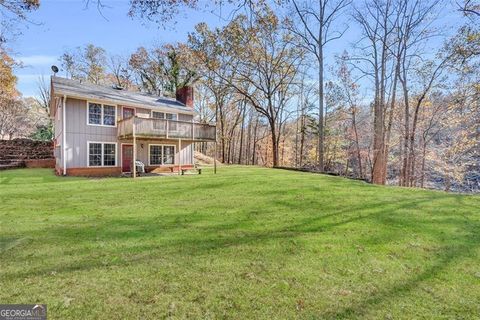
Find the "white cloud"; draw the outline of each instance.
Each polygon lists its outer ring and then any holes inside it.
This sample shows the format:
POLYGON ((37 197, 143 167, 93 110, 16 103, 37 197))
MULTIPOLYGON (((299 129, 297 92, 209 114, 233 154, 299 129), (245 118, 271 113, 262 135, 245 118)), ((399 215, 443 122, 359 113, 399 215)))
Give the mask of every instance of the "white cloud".
POLYGON ((19 81, 26 82, 37 82, 42 76, 42 74, 18 74, 16 75, 19 81))
POLYGON ((33 55, 29 56, 26 56, 17 58, 26 66, 41 66, 54 64, 58 62, 57 57, 58 56, 40 55, 33 55))
POLYGON ((43 75, 45 80, 48 84, 49 78, 49 76, 42 73, 31 73, 27 74, 16 74, 16 75, 18 79, 17 85, 17 89, 21 92, 24 97, 33 96, 37 96, 38 94, 38 84, 39 80, 42 76, 43 75))

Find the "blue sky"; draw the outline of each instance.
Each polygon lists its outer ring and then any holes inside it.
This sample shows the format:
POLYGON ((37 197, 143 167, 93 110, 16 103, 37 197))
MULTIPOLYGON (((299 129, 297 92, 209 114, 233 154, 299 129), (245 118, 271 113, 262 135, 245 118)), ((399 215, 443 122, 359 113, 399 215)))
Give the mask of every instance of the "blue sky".
MULTIPOLYGON (((219 13, 212 13, 208 10, 192 11, 187 11, 176 18, 177 23, 173 28, 167 29, 159 28, 153 24, 145 24, 141 20, 128 17, 127 13, 129 8, 127 0, 121 1, 103 0, 108 7, 103 9, 101 15, 94 5, 86 9, 84 0, 42 0, 40 9, 29 16, 36 24, 31 24, 22 28, 23 32, 14 42, 10 43, 15 58, 23 62, 24 67, 14 71, 18 77, 18 88, 24 96, 32 96, 37 94, 37 82, 42 75, 46 77, 50 76, 51 72, 50 68, 52 64, 60 65, 58 58, 65 50, 91 43, 104 48, 108 53, 126 55, 132 52, 140 46, 149 46, 155 43, 160 43, 184 41, 197 23, 206 21, 211 27, 224 24, 225 20, 219 17, 219 13)), ((332 43, 326 48, 327 64, 332 62, 334 55, 351 48, 351 43, 360 38, 358 27, 351 25, 343 38, 332 43)), ((452 10, 452 3, 447 1, 448 5, 444 8, 439 26, 450 25, 450 28, 461 21, 460 16, 452 10)), ((346 14, 338 23, 348 25, 351 18, 346 14)), ((438 46, 441 41, 432 41, 432 48, 438 46)), ((228 12, 228 8, 224 8, 223 12, 228 12)), ((201 4, 209 1, 200 0, 201 4)), ((448 34, 452 31, 445 29, 448 34)))
POLYGON ((37 95, 37 80, 43 75, 47 77, 51 74, 50 68, 52 64, 60 65, 58 58, 65 50, 91 43, 104 48, 110 53, 127 55, 140 46, 149 46, 156 43, 183 41, 187 39, 188 32, 192 31, 196 24, 203 21, 208 21, 211 25, 219 25, 225 22, 217 16, 207 12, 188 12, 179 16, 175 27, 165 30, 152 24, 147 25, 138 19, 133 19, 127 16, 128 8, 128 1, 102 1, 110 8, 104 8, 101 15, 97 10, 95 5, 85 10, 85 3, 81 0, 42 0, 40 9, 30 15, 31 19, 41 25, 31 24, 23 28, 23 34, 10 44, 15 58, 23 62, 24 66, 15 71, 18 78, 18 89, 25 96, 37 95))

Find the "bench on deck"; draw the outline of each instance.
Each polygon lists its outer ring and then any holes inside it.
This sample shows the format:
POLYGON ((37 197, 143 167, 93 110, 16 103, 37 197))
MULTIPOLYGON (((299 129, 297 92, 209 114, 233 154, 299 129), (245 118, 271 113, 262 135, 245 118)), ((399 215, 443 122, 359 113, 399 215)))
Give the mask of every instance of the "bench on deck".
POLYGON ((181 171, 181 175, 184 175, 186 172, 191 171, 197 171, 199 175, 200 173, 201 175, 202 169, 203 168, 182 168, 181 171))

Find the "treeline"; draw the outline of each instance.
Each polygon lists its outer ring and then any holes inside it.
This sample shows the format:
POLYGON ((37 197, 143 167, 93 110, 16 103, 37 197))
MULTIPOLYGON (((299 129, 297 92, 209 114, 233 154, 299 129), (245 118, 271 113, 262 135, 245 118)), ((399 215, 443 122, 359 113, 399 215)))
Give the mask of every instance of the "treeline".
POLYGON ((13 73, 14 68, 18 67, 18 63, 8 55, 7 51, 0 45, 0 139, 10 140, 16 138, 31 138, 37 140, 51 140, 52 136, 52 126, 48 115, 49 99, 49 88, 43 80, 39 78, 39 90, 37 98, 30 97, 24 98, 16 88, 17 78, 13 73))

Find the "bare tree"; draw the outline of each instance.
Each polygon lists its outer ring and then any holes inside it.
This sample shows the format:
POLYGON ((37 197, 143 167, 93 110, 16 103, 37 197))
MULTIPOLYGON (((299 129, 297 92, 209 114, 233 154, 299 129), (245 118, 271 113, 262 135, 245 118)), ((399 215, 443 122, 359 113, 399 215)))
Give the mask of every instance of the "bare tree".
POLYGON ((318 165, 320 170, 324 171, 324 142, 325 138, 324 121, 324 101, 325 97, 324 92, 324 49, 327 44, 332 41, 340 38, 347 28, 342 31, 331 30, 332 23, 351 2, 350 0, 338 0, 334 1, 326 0, 307 1, 295 0, 291 0, 294 11, 296 13, 298 22, 291 23, 289 28, 300 40, 302 47, 314 56, 318 64, 318 107, 318 131, 317 154, 318 165))
POLYGON ((244 97, 255 110, 267 119, 269 125, 272 148, 273 166, 278 166, 278 150, 280 135, 281 116, 288 100, 288 94, 297 73, 297 65, 301 60, 303 56, 301 49, 293 45, 289 36, 282 31, 280 20, 269 10, 264 16, 256 15, 252 24, 245 16, 240 16, 235 19, 221 32, 212 32, 206 29, 197 29, 198 33, 190 38, 194 50, 208 69, 216 74, 218 78, 226 82, 237 92, 244 97), (218 72, 217 67, 218 61, 205 52, 210 53, 215 52, 217 58, 222 60, 228 67, 230 77, 223 73, 218 72))
POLYGON ((37 10, 40 6, 40 0, 2 0, 0 3, 0 48, 10 39, 14 36, 20 34, 18 26, 20 23, 29 22, 28 13, 32 11, 37 10))
POLYGON ((361 27, 363 38, 356 44, 362 54, 354 57, 355 61, 364 62, 365 68, 356 66, 364 75, 372 78, 374 85, 373 120, 373 149, 372 182, 378 184, 385 184, 385 174, 386 170, 385 153, 385 128, 386 88, 387 88, 389 60, 392 57, 389 51, 392 41, 392 34, 395 29, 395 24, 392 23, 391 17, 394 11, 393 0, 373 0, 365 3, 362 8, 355 8, 353 17, 361 27))
POLYGON ((78 47, 71 51, 66 51, 60 58, 63 67, 69 77, 80 80, 85 80, 97 84, 101 84, 105 82, 106 78, 106 67, 107 63, 105 50, 92 44, 89 44, 83 47, 78 47))
POLYGON ((467 16, 473 16, 480 17, 480 3, 479 3, 475 0, 463 0, 463 3, 457 3, 461 11, 467 16))
POLYGON ((38 80, 38 85, 37 83, 38 91, 38 95, 36 99, 39 105, 45 110, 47 114, 50 114, 50 87, 49 85, 43 76, 41 76, 38 80))
POLYGON ((128 64, 128 59, 125 58, 119 55, 109 55, 108 60, 108 69, 113 79, 115 85, 123 88, 128 89, 132 88, 133 84, 133 78, 132 71, 128 64))
POLYGON ((414 144, 416 127, 419 109, 435 81, 441 73, 444 63, 441 61, 437 68, 427 68, 431 71, 430 75, 423 72, 424 81, 418 90, 418 97, 414 100, 413 119, 411 113, 411 105, 412 101, 411 92, 415 90, 414 85, 410 83, 411 77, 416 73, 421 72, 417 66, 421 64, 426 53, 422 51, 422 46, 432 35, 432 31, 430 27, 432 16, 437 3, 433 2, 417 0, 406 0, 399 2, 396 12, 397 18, 395 40, 398 45, 397 51, 395 52, 396 60, 395 78, 394 80, 396 85, 397 78, 401 85, 403 98, 404 114, 404 134, 402 150, 403 156, 399 182, 400 185, 408 185, 412 182, 411 178, 414 166, 411 162, 414 161, 414 144))
POLYGON ((363 170, 363 164, 361 152, 360 141, 358 126, 358 115, 360 107, 359 87, 358 84, 353 81, 351 71, 348 67, 347 63, 348 55, 345 53, 340 61, 340 65, 337 74, 342 93, 342 97, 347 107, 347 113, 350 118, 350 130, 353 134, 353 140, 358 170, 358 177, 364 180, 365 176, 363 170))

